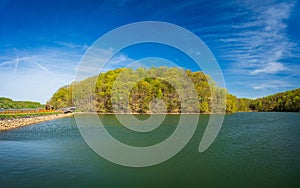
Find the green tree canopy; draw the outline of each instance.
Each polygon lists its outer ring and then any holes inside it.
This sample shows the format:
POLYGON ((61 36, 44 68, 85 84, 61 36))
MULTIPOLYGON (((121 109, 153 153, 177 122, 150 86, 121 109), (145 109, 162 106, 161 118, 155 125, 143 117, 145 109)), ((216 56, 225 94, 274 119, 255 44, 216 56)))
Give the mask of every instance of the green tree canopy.
POLYGON ((194 72, 177 68, 158 67, 153 67, 149 69, 139 68, 135 70, 128 68, 121 68, 102 73, 97 76, 88 78, 79 82, 63 87, 54 93, 48 104, 52 105, 56 108, 61 108, 75 105, 79 110, 86 111, 96 111, 100 113, 111 113, 115 112, 122 113, 152 113, 149 105, 159 106, 152 103, 158 99, 162 100, 166 107, 166 112, 170 113, 191 112, 211 113, 214 105, 221 105, 216 107, 217 111, 222 108, 222 102, 225 104, 227 113, 254 111, 300 111, 300 89, 293 90, 253 100, 252 99, 240 98, 228 93, 226 89, 217 87, 215 82, 207 75, 200 71, 194 72), (183 93, 188 96, 192 96, 193 92, 196 92, 197 102, 187 97, 184 100, 180 97, 183 93), (195 109, 193 104, 196 102, 198 104, 195 109), (190 105, 183 106, 183 102, 190 105), (73 102, 72 95, 76 97, 73 102), (194 89, 190 88, 191 82, 194 89))
POLYGON ((38 102, 24 101, 13 101, 12 99, 8 98, 0 97, 0 108, 7 109, 17 109, 34 108, 41 108, 45 106, 38 102))

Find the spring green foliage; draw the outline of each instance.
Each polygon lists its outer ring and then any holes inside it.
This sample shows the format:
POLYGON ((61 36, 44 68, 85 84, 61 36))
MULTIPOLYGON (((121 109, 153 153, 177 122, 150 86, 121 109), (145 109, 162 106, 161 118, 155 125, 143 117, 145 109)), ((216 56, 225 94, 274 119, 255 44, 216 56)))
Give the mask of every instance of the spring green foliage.
MULTIPOLYGON (((165 103, 166 113, 178 113, 182 111, 193 113, 199 109, 193 106, 187 97, 184 99, 185 104, 191 104, 182 109, 180 101, 180 94, 183 96, 192 96, 193 92, 189 87, 188 80, 182 75, 188 75, 193 82, 193 78, 191 75, 195 76, 197 74, 198 80, 202 80, 208 86, 205 74, 199 72, 195 73, 188 72, 184 72, 180 69, 163 67, 157 68, 148 69, 140 68, 135 71, 131 69, 119 69, 108 72, 104 74, 100 74, 96 83, 96 91, 97 111, 100 112, 113 113, 111 112, 127 113, 131 112, 138 113, 151 113, 150 104, 156 97, 165 103), (121 102, 126 98, 130 98, 125 103, 121 102)), ((156 106, 155 109, 162 112, 164 108, 161 106, 156 106), (161 107, 163 109, 157 109, 161 107)), ((208 91, 203 98, 209 98, 210 93, 208 91)), ((203 92, 199 86, 196 90, 197 93, 203 92)), ((195 94, 196 98, 197 94, 195 94)))
POLYGON ((254 100, 245 98, 237 98, 237 111, 240 112, 247 112, 252 111, 250 108, 250 106, 254 100))
POLYGON ((233 113, 237 111, 237 98, 234 96, 230 94, 227 94, 226 97, 226 102, 227 100, 226 105, 226 109, 227 113, 233 113))
POLYGON ((261 98, 257 99, 251 102, 250 109, 254 111, 262 111, 266 112, 275 111, 297 112, 300 112, 300 88, 297 89, 279 93, 261 98))
POLYGON ((141 68, 134 70, 127 68, 121 68, 109 71, 105 73, 101 73, 96 77, 91 77, 82 81, 60 88, 52 97, 48 103, 56 108, 75 106, 82 111, 96 111, 100 113, 153 113, 153 106, 156 112, 177 113, 183 112, 198 113, 213 113, 218 112, 218 109, 222 109, 222 105, 213 108, 212 105, 217 104, 216 101, 226 101, 226 112, 228 113, 254 111, 299 111, 300 107, 299 89, 255 100, 242 98, 238 98, 230 94, 224 89, 216 86, 212 79, 207 75, 202 72, 193 72, 176 68, 159 67, 159 68, 153 67, 149 69, 141 68), (197 101, 184 96, 193 96, 196 92, 197 101), (152 102, 158 100, 161 102, 155 103, 152 102), (195 103, 199 104, 195 109, 195 103), (74 103, 72 100, 72 94, 74 98, 74 103), (194 89, 191 89, 191 82, 194 89), (124 98, 129 99, 124 101, 124 98))
POLYGON ((38 102, 24 101, 13 101, 12 99, 1 97, 0 100, 0 110, 1 108, 4 109, 16 109, 33 108, 43 108, 44 106, 38 102))
POLYGON ((0 114, 0 119, 5 119, 18 118, 29 117, 44 116, 58 114, 60 114, 60 112, 38 112, 40 113, 36 112, 38 113, 31 113, 25 114, 27 113, 15 114, 0 114))
POLYGON ((48 103, 55 107, 56 109, 61 108, 68 107, 72 106, 72 90, 69 86, 65 86, 61 88, 56 92, 54 93, 51 99, 48 103))

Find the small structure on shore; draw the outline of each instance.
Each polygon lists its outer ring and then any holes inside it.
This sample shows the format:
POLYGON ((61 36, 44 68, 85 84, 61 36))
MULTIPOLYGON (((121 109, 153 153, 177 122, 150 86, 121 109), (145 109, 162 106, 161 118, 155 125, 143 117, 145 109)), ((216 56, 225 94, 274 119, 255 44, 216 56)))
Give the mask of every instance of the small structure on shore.
POLYGON ((54 106, 47 104, 45 107, 46 110, 54 110, 54 106))
POLYGON ((66 107, 68 108, 63 108, 57 109, 63 112, 65 114, 74 112, 76 109, 76 107, 66 107))

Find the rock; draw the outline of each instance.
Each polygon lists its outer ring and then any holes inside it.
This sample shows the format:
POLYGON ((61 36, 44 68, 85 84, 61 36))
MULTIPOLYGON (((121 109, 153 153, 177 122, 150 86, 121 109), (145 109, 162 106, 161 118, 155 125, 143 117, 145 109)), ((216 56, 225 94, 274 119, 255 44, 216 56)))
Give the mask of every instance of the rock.
POLYGON ((65 117, 72 116, 72 114, 55 114, 53 115, 41 116, 31 117, 27 117, 11 119, 1 119, 0 122, 0 131, 12 129, 19 127, 25 126, 27 125, 39 123, 51 120, 65 117))

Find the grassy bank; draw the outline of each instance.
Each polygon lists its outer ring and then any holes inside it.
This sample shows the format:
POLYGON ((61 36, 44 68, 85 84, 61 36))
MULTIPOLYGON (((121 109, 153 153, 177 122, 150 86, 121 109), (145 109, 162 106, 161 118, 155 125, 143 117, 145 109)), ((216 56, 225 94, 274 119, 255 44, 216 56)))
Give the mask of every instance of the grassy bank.
POLYGON ((40 112, 36 113, 27 113, 11 114, 0 114, 0 119, 8 119, 19 118, 32 117, 43 116, 50 115, 61 114, 61 112, 40 112))

